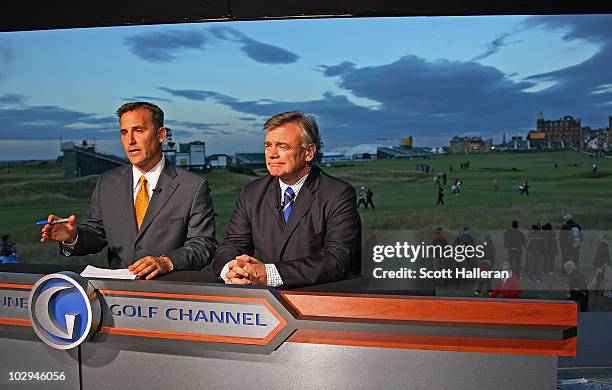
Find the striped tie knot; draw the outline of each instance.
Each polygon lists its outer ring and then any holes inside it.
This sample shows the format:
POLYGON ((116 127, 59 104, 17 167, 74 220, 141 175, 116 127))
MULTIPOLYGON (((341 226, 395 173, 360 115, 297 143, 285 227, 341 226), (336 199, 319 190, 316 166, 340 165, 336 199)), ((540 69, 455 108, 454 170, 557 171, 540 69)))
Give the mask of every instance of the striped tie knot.
POLYGON ((285 222, 287 222, 291 213, 292 210, 295 197, 295 193, 291 187, 288 187, 285 191, 284 195, 283 206, 283 214, 285 222))

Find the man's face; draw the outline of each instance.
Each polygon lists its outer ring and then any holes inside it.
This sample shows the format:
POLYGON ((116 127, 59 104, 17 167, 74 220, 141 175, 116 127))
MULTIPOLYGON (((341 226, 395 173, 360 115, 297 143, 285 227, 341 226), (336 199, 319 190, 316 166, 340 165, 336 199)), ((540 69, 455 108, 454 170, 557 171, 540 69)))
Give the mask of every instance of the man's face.
POLYGON ((264 145, 267 169, 272 176, 278 177, 286 183, 290 185, 294 183, 309 171, 310 167, 307 163, 313 160, 316 148, 313 144, 303 148, 301 132, 297 124, 293 123, 289 123, 268 131, 265 138, 264 145))
POLYGON ((156 129, 153 124, 150 112, 145 109, 137 109, 123 114, 119 119, 121 132, 121 141, 126 155, 131 163, 143 172, 147 172, 153 168, 160 160, 162 156, 161 149, 161 144, 166 136, 166 131, 163 127, 156 129))

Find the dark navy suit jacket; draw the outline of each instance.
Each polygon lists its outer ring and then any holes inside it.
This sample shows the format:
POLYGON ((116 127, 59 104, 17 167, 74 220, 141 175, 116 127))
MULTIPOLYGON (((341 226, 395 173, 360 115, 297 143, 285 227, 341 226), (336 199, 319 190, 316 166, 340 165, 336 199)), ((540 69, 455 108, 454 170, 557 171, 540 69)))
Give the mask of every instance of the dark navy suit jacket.
POLYGON ((334 281, 344 278, 352 267, 357 269, 359 262, 361 235, 361 223, 356 207, 356 196, 354 188, 349 184, 326 174, 320 168, 313 166, 295 201, 290 217, 286 224, 281 212, 279 179, 268 175, 253 181, 244 187, 238 200, 224 240, 216 252, 213 263, 213 268, 218 277, 225 264, 240 255, 245 254, 255 257, 265 263, 274 263, 283 281, 283 287, 296 287, 334 281))

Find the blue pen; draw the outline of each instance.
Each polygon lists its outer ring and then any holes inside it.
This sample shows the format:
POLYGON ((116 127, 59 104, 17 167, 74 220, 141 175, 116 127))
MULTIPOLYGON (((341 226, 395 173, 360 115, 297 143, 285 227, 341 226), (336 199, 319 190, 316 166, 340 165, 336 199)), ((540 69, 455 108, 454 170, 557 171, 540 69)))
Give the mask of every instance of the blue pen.
POLYGON ((68 218, 65 218, 61 219, 55 220, 49 223, 47 220, 39 221, 35 223, 38 225, 44 225, 51 224, 51 225, 68 222, 69 220, 68 218))

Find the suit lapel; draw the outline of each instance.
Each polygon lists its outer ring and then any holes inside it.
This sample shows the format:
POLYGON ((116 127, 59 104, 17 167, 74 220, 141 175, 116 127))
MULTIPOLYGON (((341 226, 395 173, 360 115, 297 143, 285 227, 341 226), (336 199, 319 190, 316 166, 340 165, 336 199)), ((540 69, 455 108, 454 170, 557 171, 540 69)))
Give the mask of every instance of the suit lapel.
POLYGON ((281 212, 279 208, 280 202, 280 188, 278 178, 274 178, 269 186, 268 191, 266 195, 266 202, 271 212, 274 217, 278 227, 281 232, 285 227, 284 219, 281 216, 281 212))
POLYGON ((158 192, 152 196, 150 201, 142 223, 141 228, 138 232, 136 239, 137 241, 142 235, 151 224, 154 219, 163 208, 175 191, 179 184, 174 180, 177 174, 173 165, 167 160, 158 180, 156 188, 158 192))
POLYGON ((315 193, 318 188, 319 180, 318 180, 320 171, 315 165, 311 170, 295 201, 286 226, 283 232, 281 249, 281 253, 293 233, 306 213, 309 211, 316 197, 315 193))
POLYGON ((132 218, 127 218, 126 222, 128 225, 129 232, 132 238, 136 236, 137 232, 137 227, 135 215, 133 189, 134 187, 132 169, 132 165, 126 165, 126 169, 121 174, 119 196, 121 204, 121 208, 123 209, 123 215, 132 216, 132 218), (127 186, 123 183, 128 183, 128 186, 127 186))

